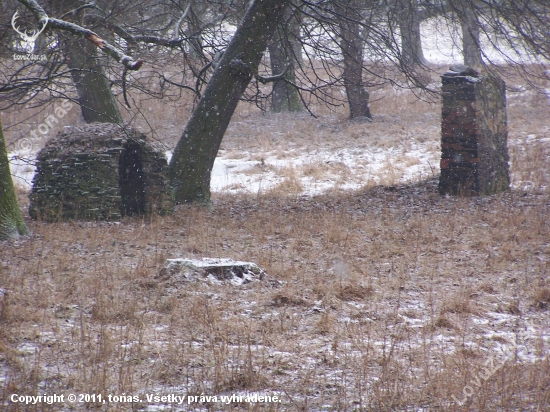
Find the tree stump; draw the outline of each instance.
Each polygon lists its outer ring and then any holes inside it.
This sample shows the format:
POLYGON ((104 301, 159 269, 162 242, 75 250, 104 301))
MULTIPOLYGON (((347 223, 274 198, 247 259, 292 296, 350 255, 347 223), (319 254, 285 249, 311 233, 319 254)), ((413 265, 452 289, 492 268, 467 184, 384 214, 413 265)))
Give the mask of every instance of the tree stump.
POLYGON ((488 75, 481 75, 467 66, 458 65, 453 67, 442 76, 442 140, 441 173, 439 181, 439 194, 469 196, 488 195, 508 190, 510 182, 508 162, 506 100, 504 80, 488 75))
POLYGON ((238 261, 226 258, 214 258, 192 259, 176 258, 178 259, 167 259, 164 266, 156 277, 156 280, 172 285, 184 284, 188 282, 205 281, 212 284, 222 284, 226 283, 238 286, 252 282, 265 281, 272 286, 279 286, 279 282, 267 275, 264 270, 254 263, 250 262, 238 261))

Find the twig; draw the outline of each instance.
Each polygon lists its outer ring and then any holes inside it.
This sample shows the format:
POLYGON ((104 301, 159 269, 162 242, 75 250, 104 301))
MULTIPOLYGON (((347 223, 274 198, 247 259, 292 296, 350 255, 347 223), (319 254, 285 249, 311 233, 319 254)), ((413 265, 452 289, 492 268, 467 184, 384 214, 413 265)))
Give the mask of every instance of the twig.
POLYGON ((200 100, 201 97, 201 93, 191 87, 181 84, 174 82, 168 79, 163 75, 161 74, 160 76, 163 80, 165 82, 181 88, 189 90, 195 93, 200 100))
POLYGON ((259 75, 256 76, 259 82, 263 84, 265 84, 283 79, 284 77, 290 68, 292 66, 288 64, 284 71, 277 75, 270 76, 266 77, 259 75))

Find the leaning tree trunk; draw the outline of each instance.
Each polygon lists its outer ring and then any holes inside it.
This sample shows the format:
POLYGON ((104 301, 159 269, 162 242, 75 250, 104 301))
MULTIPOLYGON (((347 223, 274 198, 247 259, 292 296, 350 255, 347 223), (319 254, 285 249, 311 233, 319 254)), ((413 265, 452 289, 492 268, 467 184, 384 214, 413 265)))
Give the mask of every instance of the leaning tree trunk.
POLYGON ((252 77, 257 71, 263 53, 271 36, 282 19, 288 0, 255 0, 250 5, 242 22, 220 60, 174 151, 169 167, 170 182, 176 203, 193 202, 207 202, 210 198, 210 177, 215 158, 227 127, 237 105, 252 77))
POLYGON ((66 49, 67 53, 67 65, 71 71, 71 75, 77 91, 79 104, 86 123, 98 122, 103 123, 122 123, 123 119, 109 85, 109 82, 104 72, 103 68, 95 56, 95 46, 85 39, 69 39, 66 49))
POLYGON ((416 0, 400 0, 397 4, 400 9, 398 12, 398 17, 401 40, 401 53, 403 65, 406 67, 411 67, 425 64, 426 60, 423 54, 420 30, 420 23, 421 23, 416 0))
POLYGON ((274 40, 270 43, 268 47, 270 58, 271 73, 275 76, 286 71, 284 79, 278 80, 273 83, 272 98, 272 104, 271 109, 275 112, 298 112, 302 110, 298 91, 293 85, 295 82, 295 65, 298 64, 295 54, 293 42, 291 38, 291 21, 296 19, 290 15, 290 9, 286 10, 283 23, 279 25, 274 36, 274 40))
POLYGON ((480 33, 479 24, 474 12, 469 5, 465 4, 464 11, 461 20, 462 38, 463 50, 464 64, 473 68, 479 68, 482 64, 480 41, 480 33))
POLYGON ((359 4, 359 0, 345 0, 337 4, 338 22, 340 33, 340 46, 343 56, 344 69, 343 74, 344 84, 350 111, 349 120, 364 118, 371 119, 371 115, 369 107, 369 102, 370 94, 365 88, 362 78, 363 66, 363 55, 364 41, 361 35, 359 21, 361 21, 360 15, 357 12, 359 4))
POLYGON ((0 117, 0 240, 5 240, 28 234, 28 230, 23 220, 22 215, 17 203, 13 182, 11 175, 6 147, 2 129, 1 116, 0 117))

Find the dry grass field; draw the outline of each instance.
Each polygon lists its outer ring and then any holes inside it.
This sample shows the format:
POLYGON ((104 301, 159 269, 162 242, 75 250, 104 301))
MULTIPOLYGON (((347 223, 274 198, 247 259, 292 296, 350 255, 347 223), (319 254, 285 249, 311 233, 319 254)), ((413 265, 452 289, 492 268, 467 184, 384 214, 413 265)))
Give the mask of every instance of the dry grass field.
MULTIPOLYGON (((549 104, 546 96, 520 91, 508 94, 509 137, 513 190, 495 196, 475 198, 440 197, 436 192, 438 170, 403 184, 399 170, 389 162, 359 190, 332 189, 319 196, 304 195, 299 176, 347 180, 355 177, 344 165, 307 165, 297 170, 279 170, 285 177, 282 183, 259 193, 214 193, 211 207, 180 206, 172 216, 143 219, 128 218, 118 222, 28 223, 33 237, 0 244, 0 286, 8 291, 0 321, 0 402, 6 411, 102 410, 121 411, 550 411, 550 155, 549 104), (280 286, 258 281, 240 286, 203 282, 168 284, 157 277, 167 257, 226 257, 258 263, 280 286), (101 394, 107 402, 39 404, 10 403, 12 395, 101 394), (182 405, 168 398, 148 400, 147 395, 185 395, 182 405), (276 402, 246 401, 246 395, 277 396, 276 402)), ((316 119, 302 115, 265 115, 241 106, 222 146, 224 157, 239 157, 243 151, 258 162, 258 174, 267 153, 282 158, 308 152, 311 148, 369 150, 378 147, 406 148, 423 144, 434 157, 439 149, 439 106, 421 102, 403 92, 385 91, 373 105, 374 122, 348 125, 344 113, 323 113, 316 119)), ((176 140, 179 124, 172 124, 165 140, 169 147, 176 140)), ((18 193, 23 209, 28 201, 23 189, 18 193)))

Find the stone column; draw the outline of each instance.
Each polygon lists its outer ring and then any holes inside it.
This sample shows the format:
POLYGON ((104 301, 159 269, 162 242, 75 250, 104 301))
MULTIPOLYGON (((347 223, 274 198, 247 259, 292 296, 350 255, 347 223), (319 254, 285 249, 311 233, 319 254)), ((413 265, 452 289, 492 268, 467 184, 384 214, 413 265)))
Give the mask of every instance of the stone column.
POLYGON ((508 190, 510 182, 508 159, 505 81, 493 76, 480 74, 467 66, 454 66, 442 76, 442 140, 441 173, 439 183, 439 193, 464 196, 488 195, 508 190))

